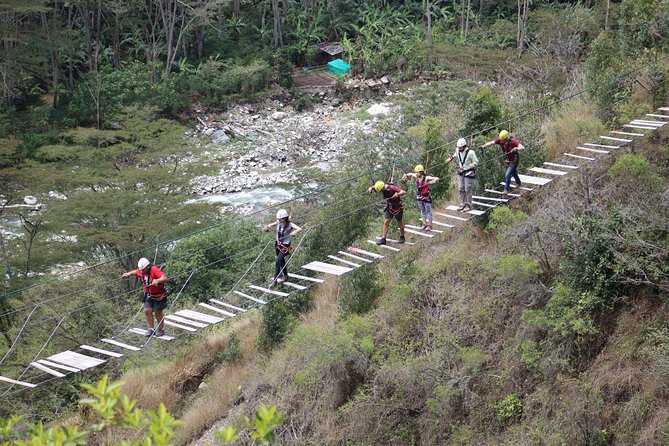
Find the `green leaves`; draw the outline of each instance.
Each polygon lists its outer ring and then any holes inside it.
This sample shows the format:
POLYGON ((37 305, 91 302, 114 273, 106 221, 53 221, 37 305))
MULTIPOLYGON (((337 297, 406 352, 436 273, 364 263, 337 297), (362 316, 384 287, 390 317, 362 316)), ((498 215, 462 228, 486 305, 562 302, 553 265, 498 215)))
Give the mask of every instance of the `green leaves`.
MULTIPOLYGON (((275 429, 283 423, 283 418, 281 414, 277 412, 276 406, 272 406, 268 409, 263 403, 252 420, 245 416, 245 428, 249 430, 251 434, 247 437, 252 441, 246 442, 242 444, 273 444, 276 440, 275 429)), ((222 431, 214 433, 214 436, 225 444, 232 444, 242 439, 233 427, 229 426, 222 431)))

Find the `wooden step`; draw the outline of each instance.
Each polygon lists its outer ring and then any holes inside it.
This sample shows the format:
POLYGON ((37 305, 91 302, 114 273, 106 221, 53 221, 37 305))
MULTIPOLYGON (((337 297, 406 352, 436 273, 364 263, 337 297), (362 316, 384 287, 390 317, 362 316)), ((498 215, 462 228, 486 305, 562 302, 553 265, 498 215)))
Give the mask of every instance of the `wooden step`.
POLYGON ((508 199, 491 197, 481 196, 472 196, 473 199, 482 200, 487 200, 501 203, 505 203, 509 201, 508 199))
POLYGON ((665 111, 669 112, 669 107, 660 107, 656 110, 661 111, 665 111))
MULTIPOLYGON (((140 335, 145 337, 148 332, 147 330, 140 328, 132 328, 128 330, 128 331, 132 333, 140 335)), ((159 336, 153 335, 151 337, 167 341, 172 341, 170 340, 176 339, 172 336, 167 335, 159 336)))
POLYGON ((138 351, 141 349, 140 348, 113 340, 114 339, 108 339, 104 338, 100 341, 126 349, 133 351, 138 351))
POLYGON ((353 268, 345 267, 328 263, 316 261, 314 261, 302 266, 302 268, 314 271, 340 276, 349 272, 353 270, 353 268))
MULTIPOLYGON (((447 228, 454 228, 454 225, 445 223, 439 221, 433 220, 432 223, 434 225, 447 228)), ((434 232, 434 229, 433 230, 434 232)))
POLYGON ((291 278, 293 278, 308 281, 316 283, 322 283, 325 281, 322 279, 316 278, 314 277, 306 276, 290 273, 287 275, 291 278))
POLYGON ((64 365, 71 365, 82 370, 95 367, 102 364, 107 361, 104 360, 84 355, 67 350, 66 351, 50 356, 46 359, 53 362, 60 363, 64 365))
MULTIPOLYGON (((527 191, 534 191, 532 190, 534 189, 523 186, 518 186, 513 183, 511 183, 510 186, 510 188, 515 189, 527 191)), ((500 182, 499 184, 503 186, 505 186, 505 182, 500 182)))
POLYGON ((30 388, 34 388, 38 385, 22 381, 12 379, 2 376, 0 376, 0 381, 2 381, 30 388))
POLYGON ((37 362, 44 365, 55 368, 75 373, 80 372, 81 370, 77 368, 70 366, 52 362, 47 360, 38 360, 37 362))
MULTIPOLYGON (((492 189, 485 189, 485 192, 493 193, 501 195, 504 193, 501 191, 496 190, 492 189)), ((506 194, 511 197, 516 197, 516 198, 521 196, 520 194, 510 193, 506 194)))
POLYGON ((567 172, 550 169, 548 169, 537 167, 533 167, 528 170, 535 172, 550 175, 561 176, 566 175, 569 173, 567 172))
POLYGON ((270 294, 282 297, 288 297, 289 293, 282 292, 273 290, 268 288, 266 288, 254 285, 248 285, 249 288, 257 290, 267 294, 270 294))
MULTIPOLYGON (((475 210, 477 209, 473 209, 471 210, 466 212, 466 214, 476 215, 479 216, 485 214, 485 211, 475 210)), ((456 211, 457 213, 458 206, 454 205, 450 205, 445 209, 452 211, 456 211)))
POLYGON ((581 159, 589 161, 594 161, 595 159, 596 158, 587 157, 579 155, 568 153, 562 153, 566 156, 568 156, 574 158, 581 159))
POLYGON ((232 309, 236 311, 243 312, 241 313, 248 311, 245 309, 228 303, 215 299, 208 300, 212 303, 232 309))
POLYGON ((368 256, 374 259, 380 259, 384 258, 384 256, 376 253, 371 252, 354 247, 350 247, 346 249, 351 252, 368 256))
POLYGON ((378 245, 375 241, 369 240, 368 239, 368 243, 378 246, 380 249, 384 249, 389 250, 395 252, 399 252, 400 250, 399 248, 391 247, 393 246, 383 245, 378 245))
POLYGON ((520 179, 521 183, 523 183, 535 185, 540 185, 542 186, 552 181, 553 180, 549 179, 519 174, 518 176, 520 179))
POLYGON ((581 146, 575 148, 577 149, 593 153, 606 154, 607 154, 610 152, 606 150, 595 149, 584 147, 579 147, 581 146))
MULTIPOLYGON (((418 230, 423 230, 421 226, 420 228, 419 226, 405 224, 405 228, 413 229, 418 230)), ((428 232, 434 232, 438 234, 440 234, 444 232, 440 230, 438 230, 432 229, 432 230, 428 232)))
POLYGON ((365 263, 373 263, 373 260, 372 260, 358 256, 355 255, 344 251, 338 251, 339 254, 347 257, 355 259, 361 261, 365 263))
POLYGON ((344 264, 349 266, 353 266, 354 268, 358 268, 363 265, 357 263, 342 259, 333 255, 328 255, 328 258, 344 264))
POLYGON ((163 322, 165 325, 177 328, 182 329, 189 332, 196 332, 197 330, 198 329, 189 326, 180 324, 169 320, 164 320, 164 322, 163 322))
POLYGON ((659 118, 669 119, 669 115, 657 114, 646 114, 646 116, 650 117, 654 117, 659 118))
POLYGON ((545 162, 542 164, 553 167, 558 167, 568 169, 578 169, 578 166, 563 164, 556 163, 550 162, 545 162))
POLYGON ((601 135, 599 138, 607 140, 621 142, 626 143, 633 142, 633 140, 606 136, 601 135))
POLYGON ((632 121, 631 124, 640 125, 644 126, 645 125, 657 127, 661 127, 667 124, 667 122, 652 120, 642 120, 638 119, 632 121))
POLYGON ((655 127, 649 126, 643 126, 630 124, 626 124, 622 126, 625 128, 630 128, 648 130, 655 130, 655 127))
POLYGON ((165 321, 169 321, 187 325, 192 326, 198 328, 206 328, 209 324, 196 321, 190 319, 175 315, 165 315, 165 321))
POLYGON ((59 378, 65 377, 67 375, 65 374, 57 371, 51 368, 36 362, 31 362, 30 365, 40 370, 59 378))
MULTIPOLYGON (((414 246, 415 244, 414 242, 410 242, 406 241, 404 243, 400 243, 399 240, 396 239, 386 238, 386 241, 390 243, 398 244, 402 245, 414 246)), ((379 240, 382 238, 379 236, 375 239, 379 240)))
MULTIPOLYGON (((435 216, 436 215, 441 216, 447 218, 448 218, 460 221, 465 221, 463 222, 469 221, 469 218, 452 215, 439 212, 433 212, 435 216)), ((457 212, 457 211, 458 210, 454 211, 457 212)))
POLYGON ((98 353, 117 358, 119 358, 123 356, 123 354, 106 350, 101 349, 94 347, 86 345, 81 345, 80 348, 86 350, 87 350, 98 353))
POLYGON ((482 206, 488 208, 494 208, 498 206, 495 204, 491 204, 473 200, 472 203, 473 205, 482 206))
POLYGON ((201 301, 198 305, 211 311, 213 311, 228 317, 234 317, 237 315, 234 313, 232 313, 209 304, 203 303, 201 301))
POLYGON ((614 134, 625 135, 629 136, 642 137, 646 135, 644 134, 638 133, 634 133, 621 131, 610 131, 610 133, 614 134))
POLYGON ((418 231, 416 231, 412 229, 406 229, 406 225, 405 227, 405 232, 406 232, 424 237, 429 238, 435 237, 434 236, 434 234, 430 234, 418 231))
POLYGON ((213 324, 219 323, 224 321, 225 319, 220 317, 206 314, 198 312, 191 310, 186 309, 175 312, 175 314, 181 316, 194 320, 199 321, 206 323, 213 324))
POLYGON ((263 300, 259 299, 244 293, 236 290, 234 290, 233 293, 234 293, 245 298, 257 303, 262 304, 260 305, 265 305, 267 302, 263 300))
POLYGON ((286 281, 281 284, 285 286, 291 287, 300 291, 307 289, 307 287, 302 285, 301 285, 291 282, 286 281))
POLYGON ((618 145, 597 144, 595 143, 584 143, 584 146, 601 148, 608 149, 616 149, 621 147, 618 145))

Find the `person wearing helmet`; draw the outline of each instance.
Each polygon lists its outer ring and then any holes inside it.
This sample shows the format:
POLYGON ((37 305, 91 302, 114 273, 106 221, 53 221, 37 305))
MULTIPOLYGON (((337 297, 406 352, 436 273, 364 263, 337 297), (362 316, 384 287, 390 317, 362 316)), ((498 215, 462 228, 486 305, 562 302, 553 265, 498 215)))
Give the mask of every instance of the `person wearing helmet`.
POLYGON ((468 148, 467 142, 464 138, 460 138, 457 142, 457 147, 455 152, 447 159, 447 164, 457 158, 458 187, 460 195, 460 205, 457 210, 464 212, 468 211, 472 209, 472 190, 476 172, 476 168, 479 161, 474 150, 468 148))
POLYGON ((523 143, 521 143, 512 136, 510 136, 508 130, 503 130, 499 133, 499 137, 482 145, 481 148, 483 149, 495 144, 499 145, 503 149, 505 165, 508 167, 505 174, 505 186, 503 194, 507 196, 510 191, 510 183, 512 176, 519 188, 521 185, 521 181, 517 173, 517 169, 519 162, 519 152, 524 149, 523 143))
POLYGON ((390 223, 393 218, 396 219, 400 232, 399 243, 405 243, 405 237, 404 224, 402 219, 403 215, 403 204, 400 198, 407 192, 391 184, 387 184, 382 181, 376 181, 374 185, 369 188, 368 192, 374 192, 381 193, 384 197, 386 201, 386 206, 384 210, 384 221, 381 239, 376 243, 380 245, 385 245, 387 234, 389 230, 390 223))
POLYGON ((122 275, 123 278, 133 276, 141 278, 144 288, 143 298, 144 306, 144 313, 146 317, 148 328, 147 332, 145 336, 150 337, 153 335, 160 337, 165 335, 163 310, 167 307, 167 292, 165 285, 167 278, 160 268, 154 265, 146 258, 141 258, 138 262, 137 269, 127 272, 122 275), (154 311, 158 324, 158 328, 154 332, 154 311))
POLYGON ((435 183, 440 179, 438 177, 426 176, 424 165, 416 165, 413 172, 405 173, 402 178, 402 181, 406 181, 410 178, 416 178, 417 198, 417 202, 421 213, 422 229, 428 231, 432 230, 432 218, 433 220, 431 194, 428 186, 435 183))
POLYGON ((286 262, 286 258, 290 251, 291 238, 303 229, 290 221, 290 217, 288 211, 284 209, 280 209, 276 214, 276 220, 272 223, 266 225, 264 229, 268 231, 273 227, 276 226, 275 250, 276 254, 276 258, 274 278, 271 285, 272 286, 277 283, 282 283, 288 280, 288 272, 286 262))

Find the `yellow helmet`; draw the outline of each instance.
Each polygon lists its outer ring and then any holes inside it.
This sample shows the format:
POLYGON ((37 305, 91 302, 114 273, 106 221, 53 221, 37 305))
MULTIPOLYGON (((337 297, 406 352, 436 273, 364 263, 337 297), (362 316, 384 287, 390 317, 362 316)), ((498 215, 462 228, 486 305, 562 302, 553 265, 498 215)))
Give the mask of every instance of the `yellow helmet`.
POLYGON ((414 169, 414 172, 417 173, 424 172, 425 170, 424 166, 422 165, 416 165, 414 169))
POLYGON ((502 140, 506 140, 509 136, 509 132, 506 130, 502 130, 499 134, 499 139, 502 140))
POLYGON ((383 181, 376 181, 373 187, 378 192, 379 192, 384 188, 385 184, 383 181))

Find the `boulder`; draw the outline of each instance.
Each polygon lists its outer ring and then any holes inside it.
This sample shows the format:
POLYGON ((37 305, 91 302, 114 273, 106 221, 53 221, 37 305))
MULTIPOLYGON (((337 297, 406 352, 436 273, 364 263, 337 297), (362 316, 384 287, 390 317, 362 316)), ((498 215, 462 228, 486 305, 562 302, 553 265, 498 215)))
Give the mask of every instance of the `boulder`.
POLYGON ((375 104, 370 107, 367 111, 367 113, 373 116, 379 115, 381 114, 386 115, 390 114, 390 108, 387 104, 381 103, 383 104, 375 104))
POLYGON ((215 144, 222 144, 226 143, 230 141, 230 138, 224 130, 216 130, 211 134, 212 142, 215 144))
POLYGON ((282 120, 288 115, 284 112, 276 111, 278 112, 274 112, 271 116, 273 120, 280 121, 282 120))
POLYGON ((388 84, 390 83, 390 79, 386 76, 384 76, 379 80, 384 84, 388 84))
POLYGON ((32 196, 25 196, 23 200, 25 204, 30 205, 36 205, 38 200, 37 199, 36 197, 32 196))

